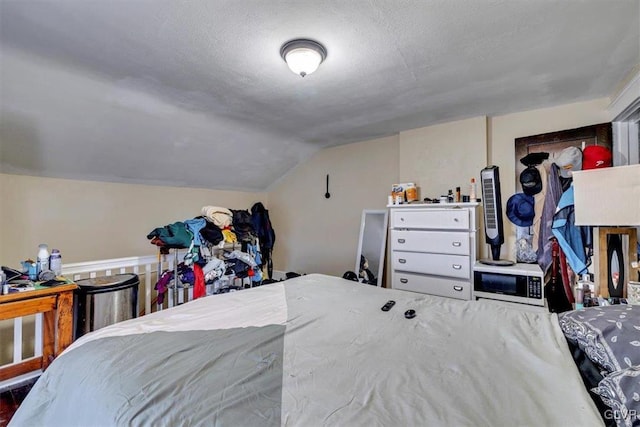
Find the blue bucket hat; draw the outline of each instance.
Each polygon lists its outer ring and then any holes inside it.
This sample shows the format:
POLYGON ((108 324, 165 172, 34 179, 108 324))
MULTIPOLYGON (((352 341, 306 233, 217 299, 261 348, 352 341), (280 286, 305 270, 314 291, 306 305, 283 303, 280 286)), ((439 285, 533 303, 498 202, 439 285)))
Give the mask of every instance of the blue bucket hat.
POLYGON ((508 219, 517 226, 528 227, 532 225, 535 214, 534 205, 534 197, 523 193, 517 193, 510 197, 507 203, 507 211, 506 211, 508 219))

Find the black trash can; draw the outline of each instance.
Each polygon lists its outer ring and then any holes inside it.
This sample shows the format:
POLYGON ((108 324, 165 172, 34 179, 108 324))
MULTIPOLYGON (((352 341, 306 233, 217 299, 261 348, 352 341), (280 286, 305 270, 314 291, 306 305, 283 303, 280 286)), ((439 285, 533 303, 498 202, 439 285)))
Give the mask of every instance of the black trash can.
POLYGON ((74 282, 80 287, 75 291, 74 299, 75 339, 87 333, 121 321, 137 317, 138 309, 138 297, 139 277, 135 274, 119 274, 117 275, 78 280, 74 282))

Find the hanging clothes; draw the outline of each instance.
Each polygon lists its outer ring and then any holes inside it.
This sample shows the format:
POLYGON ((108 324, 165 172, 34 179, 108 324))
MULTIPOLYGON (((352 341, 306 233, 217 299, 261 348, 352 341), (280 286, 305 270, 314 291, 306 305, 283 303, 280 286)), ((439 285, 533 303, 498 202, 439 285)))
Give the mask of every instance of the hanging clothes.
POLYGON ((262 261, 258 241, 254 244, 247 244, 247 252, 253 259, 256 265, 257 266, 253 268, 254 274, 251 278, 252 282, 257 283, 262 282, 263 276, 261 269, 262 265, 262 261))
POLYGON ((194 300, 206 295, 205 281, 203 271, 199 264, 194 264, 193 269, 194 277, 194 281, 193 296, 194 300))
POLYGON ((174 275, 173 271, 167 271, 162 274, 160 278, 154 287, 154 289, 158 292, 157 299, 157 303, 161 305, 164 303, 165 294, 168 289, 168 285, 172 280, 174 275))
POLYGON ((559 167, 555 164, 551 164, 548 179, 546 192, 543 209, 540 219, 540 225, 537 258, 538 263, 544 274, 547 273, 552 262, 552 244, 550 240, 553 236, 552 230, 553 218, 559 201, 562 194, 562 186, 559 177, 559 167))
POLYGON ((267 268, 267 278, 270 279, 273 274, 273 263, 271 255, 275 243, 276 235, 270 220, 269 212, 261 202, 256 202, 251 209, 252 219, 254 227, 260 246, 260 250, 262 255, 263 263, 267 268))
POLYGON ((548 303, 549 311, 553 313, 559 313, 571 310, 572 306, 568 298, 564 287, 561 266, 560 256, 561 250, 556 238, 552 237, 551 242, 552 263, 550 267, 550 277, 544 287, 544 293, 548 303))
POLYGON ((255 244, 252 244, 248 246, 248 251, 254 258, 254 260, 259 267, 262 263, 260 248, 258 243, 255 244))
POLYGON ((575 273, 582 274, 587 271, 587 256, 581 227, 575 225, 575 211, 573 185, 571 184, 567 190, 562 195, 559 201, 552 225, 552 233, 557 239, 560 246, 566 257, 568 264, 575 273))
POLYGON ((567 267, 567 263, 566 256, 561 248, 559 250, 561 274, 562 278, 562 282, 565 294, 569 303, 574 304, 575 300, 573 293, 572 286, 573 281, 569 272, 569 268, 567 267))
MULTIPOLYGON (((184 284, 188 284, 193 287, 195 281, 195 277, 194 272, 192 269, 187 267, 188 268, 181 268, 179 273, 180 281, 184 284)), ((182 264, 179 265, 182 266, 182 264)))
POLYGON ((532 247, 537 249, 539 246, 540 229, 543 209, 547 191, 548 181, 548 173, 547 168, 550 164, 546 162, 536 166, 536 168, 540 174, 542 186, 541 191, 534 195, 534 209, 535 213, 532 227, 533 233, 532 242, 532 247))

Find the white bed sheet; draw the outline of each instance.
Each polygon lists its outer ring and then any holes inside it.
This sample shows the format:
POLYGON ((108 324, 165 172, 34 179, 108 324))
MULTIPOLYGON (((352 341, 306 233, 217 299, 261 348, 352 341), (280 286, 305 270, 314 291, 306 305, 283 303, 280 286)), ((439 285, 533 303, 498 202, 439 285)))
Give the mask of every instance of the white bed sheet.
POLYGON ((107 327, 81 338, 66 351, 71 351, 87 342, 103 337, 166 330, 220 329, 275 324, 285 325, 281 423, 294 426, 331 425, 402 425, 581 426, 602 425, 601 419, 582 382, 557 321, 556 314, 523 311, 483 301, 461 301, 369 286, 329 276, 313 274, 286 281, 243 291, 204 298, 178 307, 107 327), (381 312, 380 307, 390 298, 397 302, 390 312, 381 312), (402 313, 411 308, 417 311, 416 319, 406 319, 402 313))
POLYGON ((170 309, 163 310, 141 317, 117 323, 92 332, 81 337, 64 351, 70 351, 88 342, 98 339, 111 336, 120 336, 159 331, 182 331, 227 329, 251 326, 263 326, 271 324, 284 324, 287 319, 287 306, 284 292, 283 281, 266 286, 257 287, 247 290, 227 293, 198 299, 170 309))

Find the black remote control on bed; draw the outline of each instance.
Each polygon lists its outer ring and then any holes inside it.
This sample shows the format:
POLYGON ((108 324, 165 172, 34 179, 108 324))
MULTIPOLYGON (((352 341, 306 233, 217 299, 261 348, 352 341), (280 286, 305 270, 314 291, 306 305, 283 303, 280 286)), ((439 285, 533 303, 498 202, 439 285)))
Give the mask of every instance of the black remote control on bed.
POLYGON ((416 317, 416 313, 415 310, 411 309, 408 309, 404 314, 405 318, 410 319, 416 317))
POLYGON ((391 300, 389 300, 385 305, 381 307, 381 310, 384 311, 388 311, 395 305, 395 301, 391 300))

